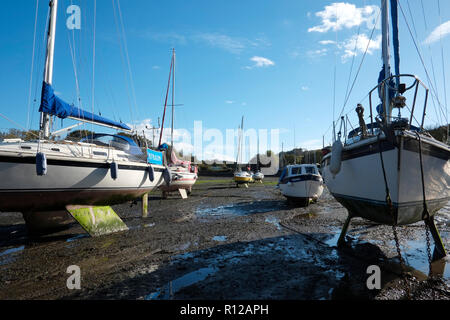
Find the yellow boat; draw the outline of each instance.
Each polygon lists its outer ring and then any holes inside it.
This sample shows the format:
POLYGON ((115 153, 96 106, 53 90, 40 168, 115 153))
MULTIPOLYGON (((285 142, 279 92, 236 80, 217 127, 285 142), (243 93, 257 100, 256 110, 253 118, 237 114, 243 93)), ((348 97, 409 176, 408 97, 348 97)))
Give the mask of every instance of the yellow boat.
POLYGON ((235 172, 234 176, 234 180, 237 185, 242 184, 247 184, 252 182, 253 181, 252 174, 251 176, 248 172, 242 171, 238 172, 235 172))

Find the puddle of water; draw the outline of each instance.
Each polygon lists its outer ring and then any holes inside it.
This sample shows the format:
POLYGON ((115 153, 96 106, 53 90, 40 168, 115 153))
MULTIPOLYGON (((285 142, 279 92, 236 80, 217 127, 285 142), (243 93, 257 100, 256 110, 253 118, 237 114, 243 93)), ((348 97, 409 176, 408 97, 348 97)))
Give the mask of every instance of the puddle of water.
MULTIPOLYGON (((407 264, 417 270, 422 272, 427 275, 429 274, 429 264, 426 246, 426 242, 418 240, 411 240, 406 242, 407 243, 401 246, 405 248, 404 251, 404 256, 407 264)), ((447 256, 446 258, 436 261, 432 263, 432 267, 433 273, 437 274, 443 277, 443 280, 450 281, 450 258, 447 256)), ((434 245, 432 242, 431 247, 432 253, 433 251, 434 245)))
POLYGON ((12 248, 4 251, 0 253, 0 257, 6 255, 21 251, 25 249, 25 246, 19 246, 21 247, 12 248))
POLYGON ((309 213, 304 213, 296 215, 294 218, 297 219, 312 219, 317 217, 319 215, 315 212, 307 212, 309 213))
POLYGON ((145 296, 145 300, 168 300, 172 298, 174 294, 184 288, 204 280, 209 276, 217 272, 217 268, 211 266, 199 269, 195 271, 189 273, 185 275, 170 282, 164 287, 155 292, 148 294, 150 295, 145 296))
POLYGON ((282 228, 280 224, 280 220, 276 217, 272 216, 270 216, 266 218, 265 221, 266 222, 270 223, 276 226, 278 230, 282 230, 282 228))
POLYGON ((227 240, 227 236, 214 236, 212 239, 213 241, 224 242, 227 240))
POLYGON ((66 240, 66 242, 70 242, 68 243, 75 241, 79 239, 86 238, 90 237, 89 234, 80 234, 78 235, 73 237, 66 240))
POLYGON ((281 201, 253 201, 255 202, 233 204, 216 207, 199 208, 196 210, 196 214, 202 216, 243 216, 251 214, 269 212, 289 209, 285 203, 281 201))
POLYGON ((0 253, 0 257, 6 256, 4 257, 6 258, 2 260, 4 261, 0 261, 0 266, 3 265, 5 265, 11 263, 15 260, 15 257, 13 256, 8 256, 22 251, 25 249, 25 246, 19 246, 21 247, 11 248, 6 250, 0 253))

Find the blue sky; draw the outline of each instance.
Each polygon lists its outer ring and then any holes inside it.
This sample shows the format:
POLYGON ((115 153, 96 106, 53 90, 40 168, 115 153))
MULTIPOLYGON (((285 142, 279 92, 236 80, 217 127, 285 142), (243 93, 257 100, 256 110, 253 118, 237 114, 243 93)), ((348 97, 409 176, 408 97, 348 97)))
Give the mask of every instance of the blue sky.
MULTIPOLYGON (((123 0, 119 2, 123 21, 131 73, 130 77, 124 44, 124 38, 118 34, 114 13, 118 16, 117 0, 97 0, 94 110, 107 117, 138 125, 162 117, 172 47, 177 51, 175 102, 184 105, 177 108, 175 126, 192 132, 195 121, 202 120, 204 129, 213 128, 223 131, 239 126, 241 116, 245 115, 245 128, 280 130, 280 144, 284 143, 285 150, 293 147, 295 129, 295 146, 310 149, 322 146, 322 135, 327 132, 325 142, 332 140, 329 128, 333 118, 333 103, 336 119, 343 106, 347 89, 352 83, 373 29, 374 33, 367 53, 345 109, 354 118, 354 108, 376 84, 381 64, 380 29, 376 24, 380 0, 373 0, 344 2, 295 0, 269 1, 206 0, 184 1, 123 0), (336 68, 336 87, 333 81, 336 68)), ((43 40, 48 1, 39 0, 37 31, 31 100, 38 99, 28 107, 36 0, 3 1, 0 14, 1 62, 2 75, 0 79, 2 102, 0 113, 23 127, 27 127, 27 119, 33 129, 38 127, 39 84, 42 80, 44 47, 43 40)), ((58 18, 53 85, 60 97, 71 103, 77 103, 77 92, 70 46, 74 47, 80 94, 84 108, 91 111, 92 104, 94 0, 60 0, 58 18), (71 3, 81 7, 81 30, 67 31, 65 10, 71 3)), ((447 56, 450 49, 450 2, 440 0, 440 17, 437 0, 401 0, 400 3, 441 103, 445 109, 445 100, 441 53, 447 56)), ((417 74, 428 85, 428 79, 400 10, 401 72, 417 74)), ((435 106, 429 105, 427 124, 445 123, 435 106)), ((0 118, 0 129, 19 126, 0 118)), ((446 74, 450 63, 444 60, 446 74)), ((70 125, 71 121, 65 120, 64 126, 70 125)), ((62 124, 58 119, 55 130, 62 124)))

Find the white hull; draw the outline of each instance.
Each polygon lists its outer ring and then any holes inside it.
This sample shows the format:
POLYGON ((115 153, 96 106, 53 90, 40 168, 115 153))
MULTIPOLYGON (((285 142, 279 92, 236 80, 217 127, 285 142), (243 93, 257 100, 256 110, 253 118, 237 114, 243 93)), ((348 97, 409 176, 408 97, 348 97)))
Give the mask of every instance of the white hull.
POLYGON ((146 163, 125 159, 124 155, 120 156, 121 151, 78 143, 43 143, 40 151, 45 153, 47 158, 47 174, 39 177, 36 172, 36 161, 37 143, 23 143, 21 144, 0 144, 0 211, 18 211, 22 212, 35 211, 43 211, 63 209, 67 204, 80 204, 95 205, 119 203, 127 199, 135 198, 150 191, 162 183, 162 172, 165 167, 153 165, 154 173, 154 180, 150 181, 146 163), (110 166, 113 159, 118 165, 117 179, 112 179, 110 166))
POLYGON ((175 191, 179 189, 186 189, 190 191, 197 180, 198 177, 196 173, 186 172, 172 172, 172 180, 169 186, 163 184, 158 187, 163 191, 168 192, 175 191))
MULTIPOLYGON (((388 212, 386 204, 386 189, 377 139, 375 137, 344 147, 340 171, 333 177, 326 157, 323 169, 323 178, 331 194, 349 210, 352 215, 387 224, 392 224, 394 219, 388 212)), ((400 225, 412 223, 422 220, 423 204, 423 193, 421 175, 421 168, 418 147, 418 141, 414 134, 397 135, 397 147, 382 139, 382 153, 386 176, 394 213, 397 217, 396 223, 400 225)), ((429 213, 433 214, 447 203, 450 198, 450 165, 448 161, 449 148, 423 136, 422 141, 422 153, 425 187, 426 200, 429 213)))
POLYGON ((279 185, 281 192, 285 197, 290 198, 302 200, 306 200, 317 199, 322 195, 323 191, 323 183, 320 181, 307 180, 305 181, 289 182, 285 184, 281 184, 279 185))

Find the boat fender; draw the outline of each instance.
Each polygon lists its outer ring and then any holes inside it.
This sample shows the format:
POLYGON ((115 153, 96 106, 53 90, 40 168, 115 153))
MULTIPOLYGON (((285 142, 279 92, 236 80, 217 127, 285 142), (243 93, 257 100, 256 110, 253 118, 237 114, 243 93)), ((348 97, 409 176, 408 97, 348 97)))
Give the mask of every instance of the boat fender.
POLYGON ((149 164, 148 169, 149 180, 152 182, 154 181, 154 168, 150 165, 149 164))
POLYGON ((172 181, 172 175, 170 170, 166 167, 163 172, 163 177, 165 182, 168 187, 172 181))
POLYGON ((118 176, 118 164, 116 162, 112 162, 110 166, 111 170, 111 178, 114 180, 116 180, 118 176))
POLYGON ((43 176, 47 174, 47 162, 46 155, 43 153, 39 152, 36 156, 36 171, 38 176, 43 176))
POLYGON ((332 147, 332 151, 330 163, 330 172, 334 175, 338 174, 340 172, 341 168, 341 158, 343 146, 342 143, 340 139, 335 141, 332 147))

